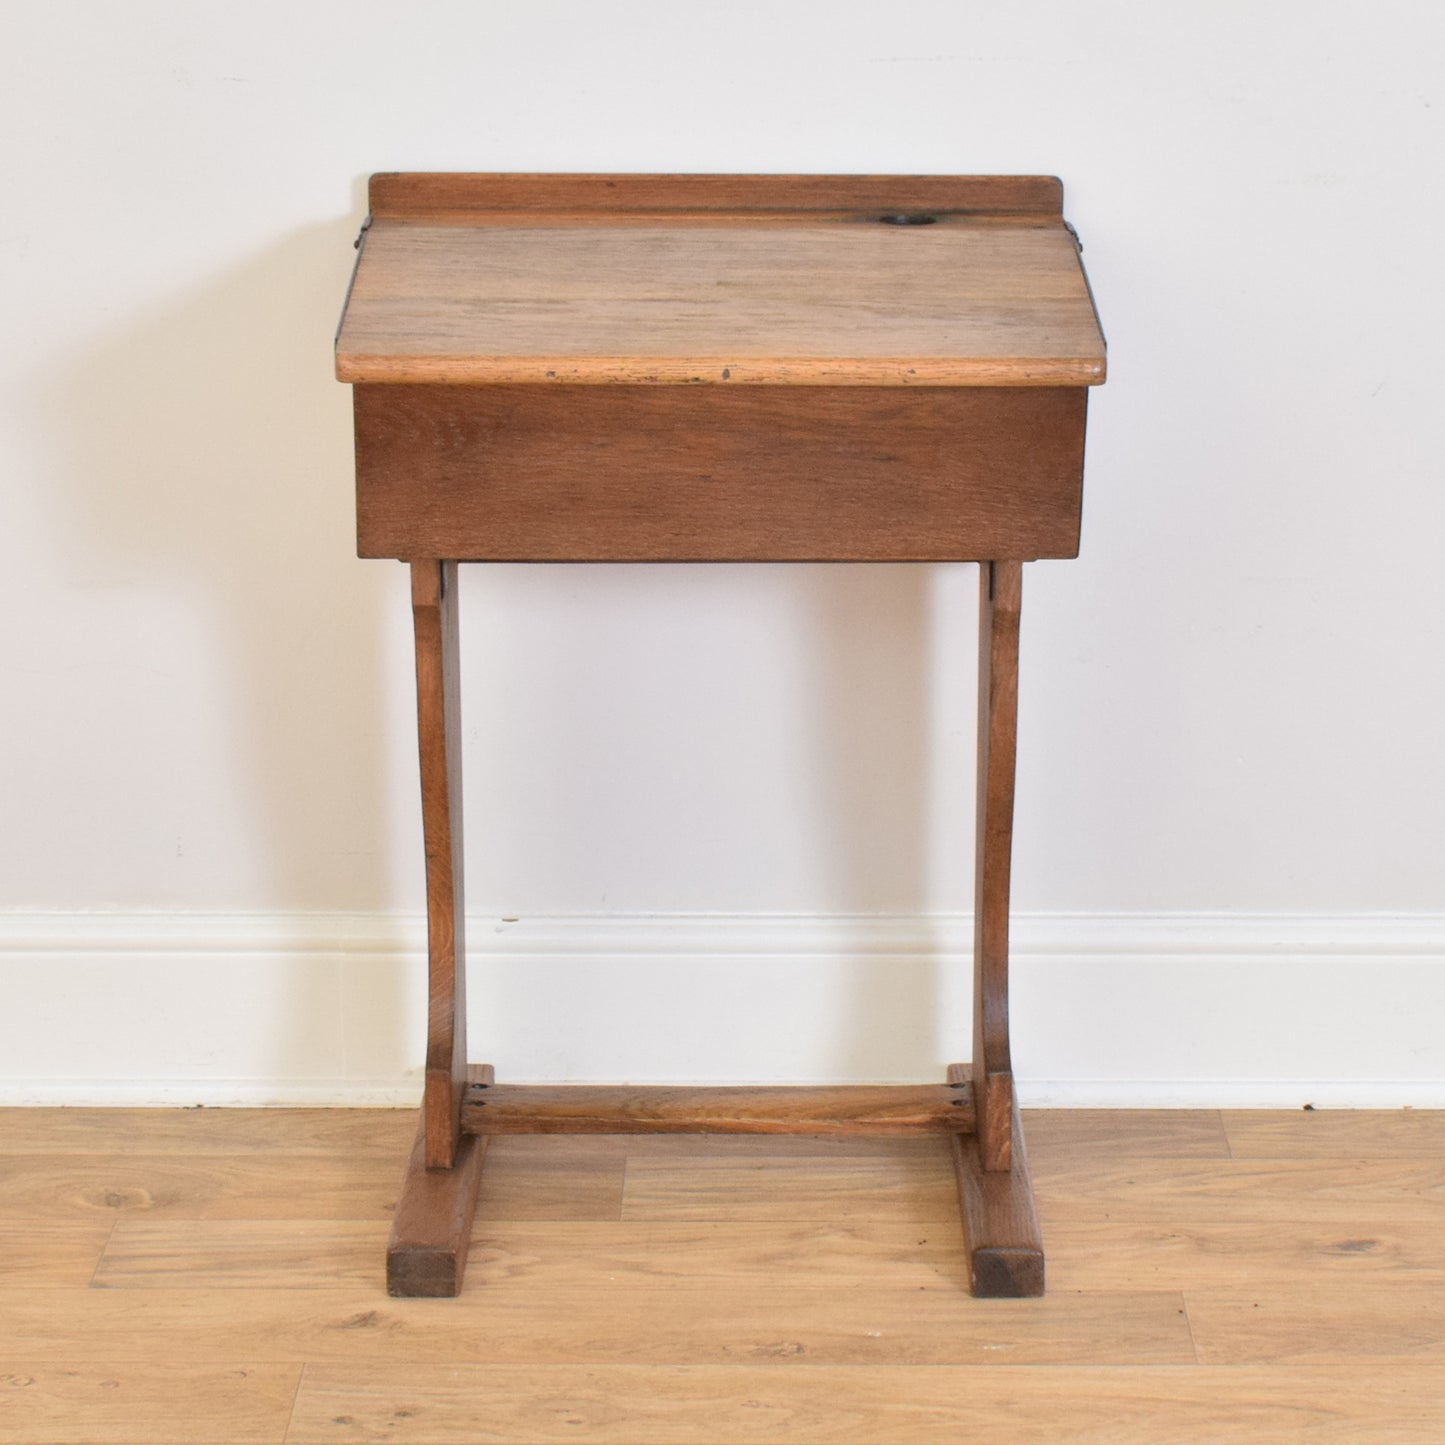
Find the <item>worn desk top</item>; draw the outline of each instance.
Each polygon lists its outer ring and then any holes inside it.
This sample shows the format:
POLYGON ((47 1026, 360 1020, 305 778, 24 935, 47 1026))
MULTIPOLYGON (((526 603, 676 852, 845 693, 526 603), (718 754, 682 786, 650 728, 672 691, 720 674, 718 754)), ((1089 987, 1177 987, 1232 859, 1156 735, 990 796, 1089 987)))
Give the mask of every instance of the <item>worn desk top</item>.
POLYGON ((372 213, 337 342, 337 377, 345 382, 486 384, 563 383, 921 386, 1082 386, 1105 379, 1104 345, 1072 233, 1061 220, 1058 183, 1050 178, 850 177, 521 177, 401 175, 373 178, 372 213))

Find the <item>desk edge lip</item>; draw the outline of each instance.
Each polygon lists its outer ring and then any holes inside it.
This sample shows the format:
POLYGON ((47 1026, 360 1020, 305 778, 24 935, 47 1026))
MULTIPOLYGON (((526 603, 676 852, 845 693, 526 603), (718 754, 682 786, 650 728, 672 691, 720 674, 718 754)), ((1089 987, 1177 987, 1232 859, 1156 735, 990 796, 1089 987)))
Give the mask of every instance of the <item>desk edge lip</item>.
POLYGON ((757 358, 665 357, 494 356, 344 352, 337 348, 335 378, 341 383, 373 385, 548 386, 764 386, 946 388, 1099 386, 1108 379, 1105 354, 1050 358, 761 357, 757 358))

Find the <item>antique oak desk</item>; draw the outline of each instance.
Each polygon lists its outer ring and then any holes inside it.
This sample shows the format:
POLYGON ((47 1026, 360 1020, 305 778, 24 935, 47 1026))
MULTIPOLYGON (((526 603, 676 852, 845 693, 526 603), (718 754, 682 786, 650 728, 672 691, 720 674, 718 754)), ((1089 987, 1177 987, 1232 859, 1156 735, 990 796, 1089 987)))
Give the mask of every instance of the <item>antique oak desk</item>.
POLYGON ((952 1141, 975 1294, 1041 1294, 1043 1259, 1012 1081, 1006 1003, 1021 563, 1077 555, 1087 390, 1104 379, 1104 347, 1057 180, 1045 177, 904 177, 380 174, 370 180, 370 216, 337 341, 337 378, 354 386, 359 555, 409 563, 414 611, 429 942, 430 1004, 421 1126, 399 1199, 388 1258, 388 1288, 400 1295, 448 1295, 460 1290, 485 1146, 492 1135, 546 1132, 934 1132, 952 1141), (978 561, 981 575, 973 1062, 926 1086, 671 1088, 506 1085, 466 1057, 456 573, 459 561, 978 561))

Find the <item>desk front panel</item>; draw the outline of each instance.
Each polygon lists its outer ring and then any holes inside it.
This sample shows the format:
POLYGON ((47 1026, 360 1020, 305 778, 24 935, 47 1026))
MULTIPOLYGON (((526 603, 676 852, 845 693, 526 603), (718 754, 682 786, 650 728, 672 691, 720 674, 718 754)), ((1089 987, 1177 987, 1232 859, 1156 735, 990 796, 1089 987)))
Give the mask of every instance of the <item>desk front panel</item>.
POLYGON ((1074 557, 1078 551, 1087 391, 1084 387, 966 387, 358 384, 354 387, 360 556, 511 561, 819 561, 1023 560, 1074 557))

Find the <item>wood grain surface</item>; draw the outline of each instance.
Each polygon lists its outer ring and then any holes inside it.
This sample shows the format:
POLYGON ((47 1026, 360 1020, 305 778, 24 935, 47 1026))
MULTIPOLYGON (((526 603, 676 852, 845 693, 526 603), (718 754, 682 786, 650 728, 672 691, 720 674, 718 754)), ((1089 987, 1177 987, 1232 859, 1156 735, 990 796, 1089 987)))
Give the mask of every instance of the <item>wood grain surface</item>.
POLYGON ((1045 1257, 1018 1107, 1011 1104, 1008 1168, 989 1168, 981 1136, 953 1136, 951 1144, 969 1263, 970 1289, 982 1298, 1020 1298, 1041 1296, 1045 1289, 1045 1257))
POLYGON ((773 1188, 777 1165, 770 1155, 674 1158, 644 1156, 628 1160, 622 1204, 623 1221, 748 1221, 783 1223, 835 1221, 846 1223, 894 1221, 948 1225, 958 1240, 959 1206, 956 1178, 946 1139, 940 1140, 936 1151, 925 1158, 910 1155, 802 1160, 788 1170, 788 1189, 773 1188))
POLYGON ((463 1129, 474 1134, 634 1134, 657 1133, 702 1134, 880 1134, 930 1132, 942 1134, 972 1130, 974 1123, 971 1089, 967 1081, 938 1085, 798 1087, 691 1087, 474 1085, 463 1108, 463 1129))
POLYGON ((37 1220, 0 1219, 0 1289, 23 1285, 27 1289, 83 1286, 91 1282, 99 1255, 115 1227, 115 1218, 102 1215, 89 1219, 37 1220))
POLYGON ((337 377, 346 382, 481 384, 545 383, 1026 386, 1093 385, 1104 380, 1105 350, 1073 236, 1058 213, 1058 182, 1036 178, 908 178, 805 178, 665 177, 396 177, 373 185, 373 211, 337 340, 337 377), (886 224, 902 214, 929 224, 886 224))
POLYGON ((800 1363, 686 1367, 612 1366, 319 1366, 307 1371, 288 1440, 293 1445, 381 1438, 402 1445, 468 1445, 487 1440, 550 1442, 583 1440, 611 1445, 775 1445, 782 1440, 834 1445, 1061 1445, 1147 1442, 1151 1445, 1281 1445, 1321 1438, 1333 1445, 1438 1445, 1445 1436, 1445 1373, 1430 1364, 1383 1371, 1373 1366, 1221 1369, 1195 1366, 1009 1366, 841 1367, 800 1363))
POLYGON ((407 1161, 386 1252, 387 1290, 392 1295, 414 1297, 451 1297, 460 1292, 466 1267, 482 1167, 488 1142, 485 1138, 461 1137, 446 1167, 427 1166, 429 1121, 424 1112, 413 1150, 407 1161))
POLYGON ((1062 184, 1052 176, 852 175, 785 174, 549 173, 381 172, 369 178, 369 208, 374 217, 419 219, 435 214, 518 211, 596 214, 719 212, 773 215, 870 211, 878 213, 953 211, 973 214, 1032 215, 1058 218, 1062 213, 1062 184))
POLYGON ((1076 556, 1081 515, 1086 395, 1081 388, 905 389, 657 388, 368 386, 354 388, 359 553, 368 557, 444 557, 480 561, 871 561, 1023 559, 1076 556))
POLYGON ((7 1445, 265 1445, 283 1440, 303 1373, 300 1364, 255 1364, 230 1358, 224 1363, 177 1363, 163 1359, 141 1359, 137 1350, 127 1359, 101 1364, 89 1362, 77 1341, 65 1363, 24 1360, 23 1341, 9 1340, 6 1360, 0 1364, 0 1441, 7 1445))
POLYGON ((1314 1438, 1340 1445, 1443 1445, 1445 1434, 1438 1115, 1027 1112, 1024 1122, 1050 1248, 1050 1296, 1034 1300, 973 1300, 962 1289, 954 1174, 946 1142, 929 1136, 813 1140, 798 1136, 503 1136, 492 1141, 466 1289, 453 1301, 387 1298, 379 1256, 396 1187, 395 1137, 416 1127, 415 1113, 99 1111, 0 1113, 0 1200, 6 1253, 28 1252, 22 1268, 0 1276, 0 1441, 10 1445, 240 1445, 244 1442, 631 1442, 1020 1442, 1024 1445, 1271 1445, 1314 1438))
POLYGON ((904 1360, 916 1365, 989 1364, 1004 1355, 1016 1363, 1086 1363, 1097 1358, 1098 1339, 1107 1334, 1116 1360, 1138 1364, 1191 1364, 1195 1359, 1181 1294, 1167 1291, 1115 1292, 1107 1296, 1066 1296, 1041 1308, 1004 1317, 945 1289, 902 1291, 882 1281, 860 1282, 844 1293, 824 1283, 775 1285, 759 1280, 736 1284, 717 1279, 659 1290, 513 1284, 491 1290, 498 1318, 489 1321, 479 1300, 462 1312, 433 1303, 382 1298, 364 1287, 262 1288, 232 1291, 225 1311, 211 1309, 206 1291, 188 1287, 95 1291, 0 1291, 0 1338, 23 1339, 30 1362, 70 1359, 79 1334, 94 1336, 91 1360, 157 1358, 201 1363, 231 1356, 280 1365, 300 1359, 348 1364, 523 1363, 544 1358, 560 1363, 731 1364, 796 1359, 842 1366, 904 1360))
POLYGON ((460 1112, 468 1076, 466 1037, 466 968, 458 595, 456 562, 436 560, 438 554, 411 562, 417 696, 419 757, 425 859, 428 949, 428 1014, 423 1112, 426 1167, 451 1168, 460 1144, 460 1112))
POLYGON ((1445 1112, 1405 1109, 1390 1112, 1339 1110, 1265 1111, 1229 1111, 1221 1118, 1228 1135, 1231 1155, 1236 1158, 1365 1159, 1420 1158, 1445 1155, 1445 1112))
POLYGON ((986 1171, 1006 1170, 1010 1167, 1013 1125, 1018 1120, 1012 1072, 1009 1024, 1009 942, 1011 863, 1016 765, 1022 569, 1016 562, 994 561, 980 566, 976 754, 973 1036, 973 1074, 978 1118, 977 1155, 986 1171))

